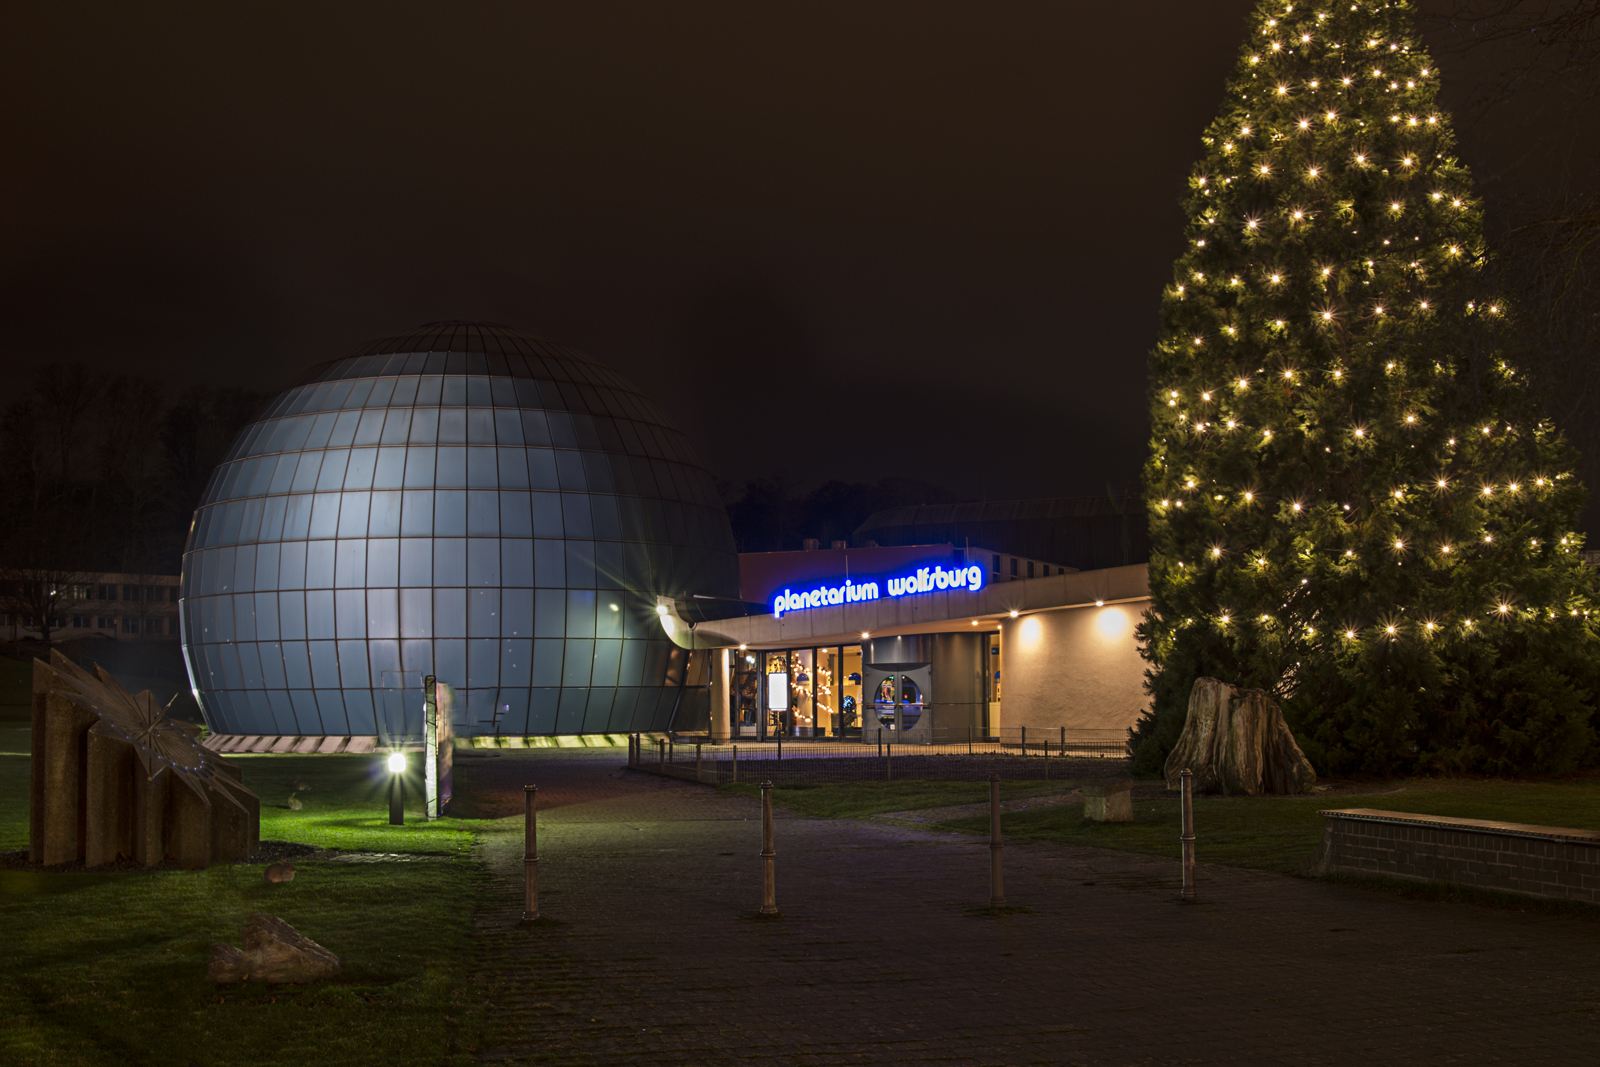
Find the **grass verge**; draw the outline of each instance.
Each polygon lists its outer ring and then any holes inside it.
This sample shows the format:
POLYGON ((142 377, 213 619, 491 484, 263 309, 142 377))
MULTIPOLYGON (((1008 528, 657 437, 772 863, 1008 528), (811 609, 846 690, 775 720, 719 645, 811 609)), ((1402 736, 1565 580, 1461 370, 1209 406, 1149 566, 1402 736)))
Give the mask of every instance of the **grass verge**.
MULTIPOLYGON (((898 781, 785 786, 773 788, 773 802, 797 813, 828 818, 839 818, 967 804, 986 803, 989 798, 989 784, 983 781, 898 781)), ((1001 783, 1001 797, 1006 800, 1067 792, 1073 787, 1069 781, 1009 781, 1001 783)), ((717 787, 725 793, 759 798, 760 790, 757 784, 736 783, 717 787)))
MULTIPOLYGON (((1200 861, 1294 875, 1316 847, 1322 835, 1321 810, 1366 807, 1429 814, 1600 830, 1600 776, 1547 781, 1420 779, 1372 785, 1375 796, 1301 797, 1196 797, 1195 826, 1200 861)), ((1178 800, 1135 800, 1133 823, 1098 823, 1084 820, 1081 805, 1066 805, 1003 814, 1003 832, 1009 837, 1097 847, 1161 856, 1176 856, 1180 824, 1178 800)), ((988 833, 988 814, 939 823, 941 829, 972 833, 988 833)))
MULTIPOLYGON (((388 827, 384 777, 372 775, 373 757, 282 757, 241 758, 246 782, 263 799, 262 836, 352 851, 423 854, 427 859, 373 863, 298 861, 295 881, 276 887, 264 882, 261 865, 218 865, 204 871, 38 873, 0 870, 0 1062, 35 1067, 78 1065, 298 1065, 314 1063, 413 1065, 471 1061, 482 1023, 480 1002, 467 978, 473 951, 471 905, 485 876, 468 854, 474 831, 457 820, 422 823, 419 791, 408 789, 408 826, 388 827), (215 940, 238 944, 247 915, 259 910, 279 916, 345 959, 339 979, 304 987, 214 987, 204 978, 209 944, 215 940), (303 805, 291 811, 291 794, 303 805)), ((0 756, 0 849, 27 846, 27 759, 0 756)))

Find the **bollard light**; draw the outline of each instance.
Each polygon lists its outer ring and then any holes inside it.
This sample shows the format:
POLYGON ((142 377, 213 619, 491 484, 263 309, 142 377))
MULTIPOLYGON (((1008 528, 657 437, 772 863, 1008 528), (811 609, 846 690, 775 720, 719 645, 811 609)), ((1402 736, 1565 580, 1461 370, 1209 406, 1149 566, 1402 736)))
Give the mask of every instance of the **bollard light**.
POLYGON ((404 825, 404 773, 407 767, 407 760, 402 752, 396 751, 389 754, 386 765, 391 775, 389 786, 389 824, 398 826, 404 825))

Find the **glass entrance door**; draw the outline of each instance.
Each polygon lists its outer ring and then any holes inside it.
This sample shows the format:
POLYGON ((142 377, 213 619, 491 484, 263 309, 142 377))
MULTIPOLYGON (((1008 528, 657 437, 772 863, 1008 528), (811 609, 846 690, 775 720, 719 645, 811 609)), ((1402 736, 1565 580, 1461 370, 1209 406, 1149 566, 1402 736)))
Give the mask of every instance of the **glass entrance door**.
POLYGON ((909 672, 883 675, 876 685, 872 706, 875 721, 873 725, 886 731, 904 732, 913 729, 921 719, 924 699, 921 688, 909 672))

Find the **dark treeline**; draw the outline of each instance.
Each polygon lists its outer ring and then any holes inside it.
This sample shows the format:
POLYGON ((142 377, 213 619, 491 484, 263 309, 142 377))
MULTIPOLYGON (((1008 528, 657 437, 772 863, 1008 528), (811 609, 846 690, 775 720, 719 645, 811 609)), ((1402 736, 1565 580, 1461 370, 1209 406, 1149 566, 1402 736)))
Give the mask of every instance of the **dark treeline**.
POLYGON ((0 569, 41 574, 111 571, 140 574, 177 574, 187 528, 206 481, 239 430, 258 413, 271 394, 195 385, 174 394, 152 380, 132 375, 106 376, 76 362, 44 365, 34 373, 31 387, 13 395, 0 414, 0 488, 8 505, 0 513, 0 569))
POLYGON ((850 541, 854 530, 874 512, 897 507, 961 502, 958 496, 938 487, 912 478, 890 477, 873 484, 830 481, 803 495, 796 495, 792 488, 780 481, 760 480, 721 486, 739 552, 798 550, 805 539, 816 538, 825 548, 834 540, 850 541))
POLYGON ((1488 134, 1511 114, 1517 115, 1515 152, 1491 152, 1479 167, 1480 193, 1488 203, 1486 234, 1489 251, 1473 298, 1507 302, 1517 328, 1506 352, 1523 370, 1543 407, 1576 450, 1575 469, 1591 494, 1578 525, 1593 536, 1600 527, 1600 404, 1596 404, 1600 355, 1600 178, 1590 135, 1600 94, 1600 0, 1440 0, 1427 4, 1421 20, 1436 57, 1460 76, 1457 105, 1465 140, 1488 134), (1542 142, 1571 146, 1541 157, 1542 142))

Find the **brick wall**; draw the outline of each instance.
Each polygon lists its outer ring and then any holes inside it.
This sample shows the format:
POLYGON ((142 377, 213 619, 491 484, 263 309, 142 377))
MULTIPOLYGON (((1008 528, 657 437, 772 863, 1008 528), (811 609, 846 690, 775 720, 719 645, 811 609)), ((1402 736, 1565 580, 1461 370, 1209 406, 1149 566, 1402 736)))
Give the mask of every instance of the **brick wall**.
POLYGON ((1306 865, 1306 873, 1384 876, 1427 881, 1438 881, 1538 896, 1600 903, 1600 832, 1367 809, 1324 810, 1324 836, 1317 852, 1306 865))

